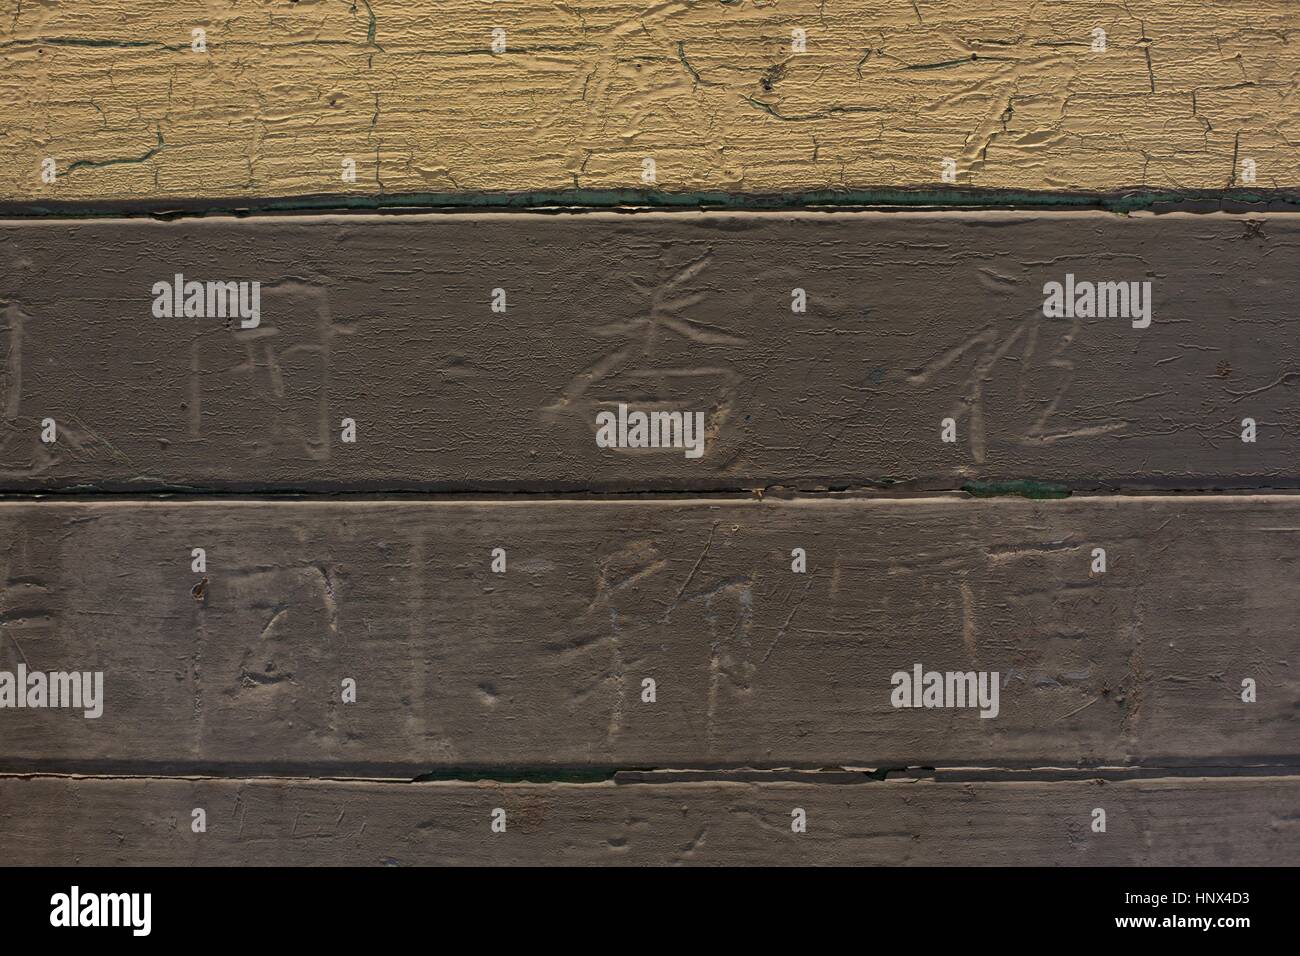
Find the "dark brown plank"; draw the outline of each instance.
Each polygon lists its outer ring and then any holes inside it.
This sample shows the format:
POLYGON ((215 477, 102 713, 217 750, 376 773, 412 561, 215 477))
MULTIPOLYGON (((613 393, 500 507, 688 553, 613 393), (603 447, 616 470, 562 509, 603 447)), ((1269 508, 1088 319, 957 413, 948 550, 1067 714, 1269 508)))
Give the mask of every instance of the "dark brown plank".
POLYGON ((1294 304, 1300 297, 1296 217, 949 214, 546 215, 20 222, 0 226, 0 487, 420 489, 743 489, 777 484, 805 488, 899 482, 949 490, 972 480, 1040 478, 1078 487, 1293 487, 1300 483, 1300 360, 1294 304), (701 413, 708 433, 703 457, 691 460, 679 449, 597 448, 597 415, 620 405, 701 413), (260 325, 246 330, 230 319, 154 318, 152 288, 178 272, 194 280, 261 281, 260 325), (1044 286, 1071 274, 1090 281, 1152 282, 1152 324, 1136 329, 1128 318, 1060 319, 1043 317, 1044 286), (807 291, 808 312, 791 313, 793 288, 807 291), (58 422, 58 442, 41 443, 43 419, 58 422), (507 313, 490 311, 494 288, 507 290, 507 313), (343 418, 357 421, 357 443, 341 442, 343 418), (1255 444, 1239 440, 1247 416, 1259 425, 1255 444), (941 442, 941 422, 955 419, 957 443, 941 442))
POLYGON ((0 669, 104 671, 106 706, 97 720, 67 709, 0 709, 0 770, 416 774, 447 767, 1182 766, 1297 763, 1296 584, 1300 497, 1183 496, 1064 500, 877 499, 548 501, 57 501, 0 503, 0 669), (997 672, 1000 690, 996 719, 969 709, 894 708, 891 675, 920 663, 927 670, 997 672), (1092 548, 1107 549, 1107 572, 1092 574, 1092 548), (495 547, 507 549, 507 573, 489 570, 495 547), (358 681, 357 702, 341 702, 341 680, 358 681), (206 548, 206 573, 191 572, 193 547, 206 548), (792 549, 807 551, 807 574, 791 571, 792 549), (1257 683, 1257 703, 1240 699, 1246 677, 1257 683), (656 680, 656 702, 642 702, 643 679, 656 680))
POLYGON ((786 783, 746 784, 581 785, 146 779, 0 778, 0 841, 10 865, 368 865, 583 864, 974 865, 1278 865, 1294 863, 1300 790, 1295 777, 1242 779, 1173 779, 1123 782, 987 783, 882 782, 848 787, 786 783), (792 833, 792 810, 805 810, 807 832, 792 833), (1106 833, 1092 832, 1093 810, 1105 810, 1106 833), (491 832, 492 812, 505 810, 505 832, 491 832), (206 813, 206 832, 193 833, 194 809, 206 813))

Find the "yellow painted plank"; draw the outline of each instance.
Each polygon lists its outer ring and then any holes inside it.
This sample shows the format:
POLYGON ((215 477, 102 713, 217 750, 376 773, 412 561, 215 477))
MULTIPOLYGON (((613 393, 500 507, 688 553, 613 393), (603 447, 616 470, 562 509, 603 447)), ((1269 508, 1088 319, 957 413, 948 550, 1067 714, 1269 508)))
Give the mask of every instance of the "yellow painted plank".
POLYGON ((0 201, 102 200, 643 187, 644 159, 655 160, 655 188, 673 192, 862 189, 942 185, 945 158, 954 160, 956 186, 1021 190, 1226 187, 1251 185, 1243 164, 1252 159, 1260 188, 1300 186, 1300 100, 1296 92, 1300 8, 1292 0, 1075 2, 1004 0, 856 0, 852 2, 535 2, 463 0, 305 0, 295 3, 147 0, 65 3, 0 2, 0 201), (1092 50, 1094 29, 1106 33, 1106 52, 1092 50), (793 52, 795 30, 806 31, 806 52, 793 52), (342 179, 345 158, 356 163, 356 182, 342 179), (504 30, 505 52, 491 51, 496 29, 504 30), (193 30, 205 31, 206 49, 193 50, 193 30), (45 159, 54 160, 53 183, 41 176, 45 159))

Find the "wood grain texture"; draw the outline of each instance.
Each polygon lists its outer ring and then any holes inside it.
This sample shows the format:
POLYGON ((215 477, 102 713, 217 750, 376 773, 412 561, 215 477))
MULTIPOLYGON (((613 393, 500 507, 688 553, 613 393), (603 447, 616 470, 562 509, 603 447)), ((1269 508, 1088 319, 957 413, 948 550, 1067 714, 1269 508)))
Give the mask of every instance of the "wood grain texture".
POLYGON ((414 776, 447 767, 1048 767, 1296 765, 1295 590, 1300 497, 1027 500, 895 500, 376 502, 7 502, 0 505, 4 632, 0 669, 104 671, 106 702, 98 720, 67 710, 0 710, 0 771, 183 772, 414 776), (999 715, 986 720, 974 709, 894 709, 890 675, 918 664, 937 671, 985 670, 1000 673, 999 715), (488 570, 493 547, 507 549, 507 573, 488 570), (1107 548, 1107 573, 1090 573, 1095 546, 1107 548), (345 676, 358 682, 357 703, 339 702, 345 676), (207 573, 191 572, 192 547, 206 548, 207 573), (808 573, 790 571, 795 546, 808 552, 808 573), (1241 681, 1258 683, 1258 702, 1241 702, 1241 681), (657 681, 656 703, 640 699, 645 677, 657 681))
POLYGON ((1300 16, 1288 0, 1075 2, 905 2, 659 3, 610 0, 556 4, 407 0, 231 4, 202 0, 136 0, 94 5, 5 2, 0 7, 0 197, 12 200, 421 193, 641 186, 642 159, 656 160, 658 189, 678 191, 874 188, 939 184, 943 158, 956 160, 958 185, 1019 190, 1108 190, 1132 186, 1217 189, 1241 184, 1241 160, 1255 159, 1259 186, 1300 186, 1300 115, 1294 95, 1300 54, 1290 40, 1300 16), (54 157, 59 175, 51 186, 39 178, 42 158, 54 157), (340 181, 345 156, 358 163, 355 185, 340 181), (807 31, 807 53, 791 53, 793 29, 807 31), (506 30, 507 52, 490 52, 495 27, 506 30), (206 29, 207 51, 191 51, 193 28, 206 29), (1108 34, 1105 54, 1089 49, 1096 27, 1108 34))
POLYGON ((1187 779, 1100 784, 1095 782, 946 784, 901 781, 839 787, 795 784, 523 785, 144 779, 0 778, 0 839, 9 865, 589 865, 1181 865, 1286 865, 1294 862, 1300 787, 1295 778, 1232 780, 1187 779), (798 806, 807 813, 807 833, 791 833, 791 811, 798 806), (191 810, 205 808, 208 832, 191 833, 191 810), (1107 833, 1091 833, 1092 809, 1106 809, 1107 833), (489 832, 492 809, 506 810, 506 833, 489 832))
POLYGON ((1296 487, 1300 480, 1300 378, 1295 308, 1300 282, 1294 263, 1300 218, 1173 215, 1122 218, 1106 214, 610 214, 286 218, 265 220, 9 222, 0 227, 0 486, 14 491, 61 487, 499 490, 824 488, 898 483, 943 490, 982 480, 1043 479, 1075 488, 1296 487), (708 439, 701 459, 679 450, 597 448, 597 415, 619 406, 702 413, 708 439), (246 330, 233 319, 154 318, 152 288, 177 273, 196 280, 260 281, 261 325, 246 330), (1044 286, 1071 274, 1090 281, 1151 282, 1152 324, 1136 329, 1127 318, 1063 319, 1043 317, 1044 286), (1256 444, 1239 440, 1246 416, 1259 423, 1256 444), (344 417, 357 421, 357 443, 340 443, 344 417), (58 442, 43 444, 41 421, 59 422, 58 442), (794 288, 807 290, 808 312, 791 313, 794 288), (955 419, 957 443, 940 441, 945 417, 955 419), (496 287, 507 293, 507 313, 491 311, 496 287))

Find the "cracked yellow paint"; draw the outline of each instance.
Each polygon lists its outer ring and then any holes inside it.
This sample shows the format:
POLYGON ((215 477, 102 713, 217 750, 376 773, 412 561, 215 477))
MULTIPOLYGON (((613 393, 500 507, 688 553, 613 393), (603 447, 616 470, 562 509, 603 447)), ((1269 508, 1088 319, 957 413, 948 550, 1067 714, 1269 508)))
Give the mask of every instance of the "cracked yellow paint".
POLYGON ((643 187, 643 159, 654 159, 657 189, 758 191, 941 185, 945 159, 954 160, 956 186, 1034 190, 1240 187, 1250 159, 1260 188, 1300 186, 1300 99, 1298 93, 1300 7, 1291 0, 1075 2, 1000 0, 857 2, 479 2, 475 0, 303 0, 297 3, 109 0, 98 5, 5 0, 0 10, 0 200, 94 200, 643 187), (807 53, 791 52, 795 28, 806 31, 807 53), (204 52, 191 48, 196 27, 206 32, 204 52), (497 28, 504 30, 505 52, 491 52, 497 28), (41 177, 44 159, 54 159, 53 183, 41 177), (345 159, 355 161, 355 183, 343 179, 345 159), (1105 31, 1106 51, 1093 51, 1097 29, 1105 31))

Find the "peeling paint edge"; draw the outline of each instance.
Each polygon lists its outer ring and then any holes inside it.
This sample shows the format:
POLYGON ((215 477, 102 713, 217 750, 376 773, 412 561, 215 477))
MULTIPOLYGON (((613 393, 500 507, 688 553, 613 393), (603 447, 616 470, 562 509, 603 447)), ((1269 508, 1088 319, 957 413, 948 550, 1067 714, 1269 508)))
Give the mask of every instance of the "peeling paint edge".
POLYGON ((269 214, 361 212, 397 213, 511 211, 553 211, 616 210, 630 212, 649 210, 721 211, 868 210, 1029 210, 1044 211, 1101 210, 1123 215, 1135 212, 1300 212, 1300 187, 1262 190, 1244 189, 1155 191, 1133 187, 1105 193, 1092 192, 929 188, 880 188, 752 193, 717 191, 672 192, 635 189, 575 189, 559 190, 403 193, 370 195, 324 194, 282 197, 232 197, 167 199, 0 201, 0 218, 32 218, 145 217, 168 219, 209 215, 251 216, 269 214))
POLYGON ((1072 490, 1065 485, 1042 481, 1024 480, 1012 480, 1010 481, 971 481, 961 486, 962 491, 976 498, 987 498, 1009 496, 1018 496, 1034 500, 1063 499, 1071 496, 1072 490))

